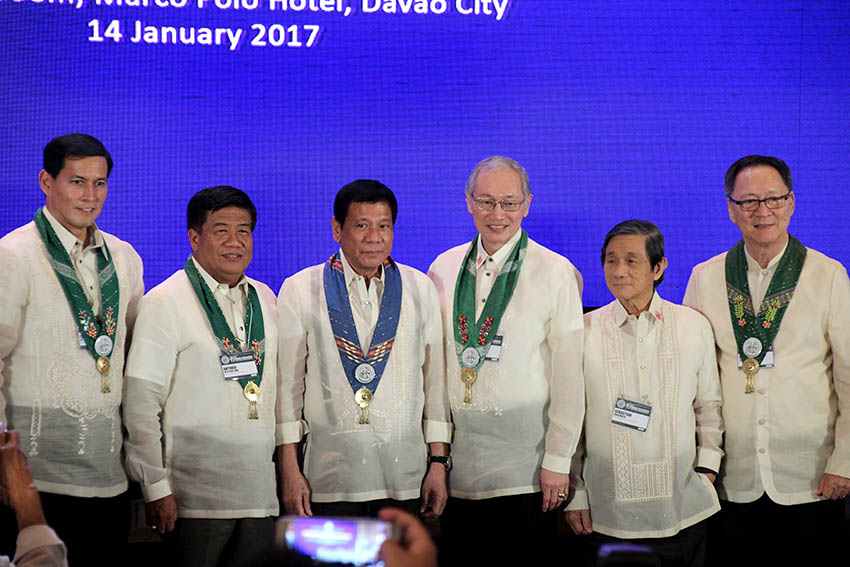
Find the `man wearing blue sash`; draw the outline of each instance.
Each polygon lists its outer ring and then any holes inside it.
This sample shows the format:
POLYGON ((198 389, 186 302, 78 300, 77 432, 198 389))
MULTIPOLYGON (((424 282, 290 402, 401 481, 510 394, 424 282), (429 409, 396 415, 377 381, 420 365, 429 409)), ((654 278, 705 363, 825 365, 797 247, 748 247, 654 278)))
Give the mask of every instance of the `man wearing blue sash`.
POLYGON ((435 288, 425 275, 390 259, 398 202, 390 189, 376 180, 357 180, 342 187, 334 200, 333 235, 341 248, 325 262, 294 274, 283 283, 278 298, 279 321, 282 431, 284 444, 279 453, 285 509, 292 515, 376 515, 379 508, 388 505, 439 516, 447 498, 446 479, 450 463, 447 452, 451 429, 445 386, 440 308, 435 288), (299 443, 304 439, 306 448, 301 469, 299 443))
POLYGON ((795 206, 790 169, 782 159, 752 154, 734 162, 725 175, 725 190, 729 216, 741 231, 742 239, 729 250, 694 267, 683 302, 701 311, 712 322, 724 401, 725 443, 726 455, 717 482, 722 507, 716 524, 709 520, 709 559, 724 564, 784 564, 804 557, 815 565, 826 564, 843 538, 844 500, 850 488, 850 281, 842 264, 806 247, 787 232, 795 206))
POLYGON ((445 557, 454 564, 506 564, 510 561, 545 557, 555 535, 555 510, 567 499, 571 458, 578 442, 584 414, 582 366, 583 325, 579 273, 567 259, 532 241, 520 226, 532 202, 526 170, 513 159, 495 155, 477 164, 466 182, 466 205, 479 232, 472 241, 440 254, 428 271, 440 295, 444 325, 448 390, 455 430, 450 495, 442 534, 448 545, 445 557))
POLYGON ((149 292, 141 301, 134 342, 127 359, 125 405, 127 469, 131 477, 142 485, 148 524, 163 535, 169 553, 182 566, 248 565, 273 540, 273 517, 278 515, 275 468, 277 381, 277 327, 274 293, 264 284, 243 275, 252 258, 257 211, 247 194, 231 186, 215 186, 194 194, 187 207, 188 234, 193 253, 182 268, 149 292))
MULTIPOLYGON (((129 244, 100 230, 95 223, 105 202, 113 160, 100 141, 86 134, 69 134, 52 139, 44 149, 44 167, 37 178, 46 204, 36 212, 34 220, 1 238, 0 250, 0 419, 19 431, 21 447, 29 459, 47 519, 67 545, 70 562, 82 565, 108 564, 123 551, 129 535, 127 481, 121 458, 122 444, 121 396, 123 387, 124 354, 143 290, 141 258, 129 244)), ((0 516, 0 540, 16 533, 13 516, 10 525, 0 516)))

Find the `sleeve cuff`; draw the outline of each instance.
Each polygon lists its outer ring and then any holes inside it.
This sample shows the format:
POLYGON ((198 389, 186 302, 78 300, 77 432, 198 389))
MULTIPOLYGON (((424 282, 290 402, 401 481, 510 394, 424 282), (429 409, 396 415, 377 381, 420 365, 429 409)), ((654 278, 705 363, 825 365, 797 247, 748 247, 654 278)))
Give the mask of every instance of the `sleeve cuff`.
POLYGON ((57 545, 63 545, 62 541, 57 535, 52 528, 46 525, 41 524, 29 526, 20 531, 17 537, 16 550, 16 559, 38 547, 57 545))
POLYGON ((428 420, 423 420, 423 425, 425 441, 427 443, 433 443, 437 442, 446 443, 451 443, 453 428, 453 424, 451 423, 428 420))
POLYGON ((556 473, 567 474, 570 472, 571 458, 559 456, 545 451, 541 467, 556 473))
POLYGON ((567 505, 565 509, 568 511, 573 510, 578 510, 589 509, 589 503, 587 493, 585 489, 577 489, 572 498, 567 505))
POLYGON ((163 498, 172 494, 172 490, 167 476, 161 480, 149 485, 142 485, 142 490, 145 502, 151 502, 163 498))
POLYGON ((824 471, 826 473, 847 478, 850 478, 850 458, 843 457, 839 456, 834 453, 828 461, 824 471))
POLYGON ((697 459, 695 464, 695 468, 699 467, 709 469, 715 471, 719 471, 723 454, 710 449, 698 448, 697 451, 697 459))
POLYGON ((275 436, 277 445, 296 443, 300 442, 303 437, 311 431, 306 421, 302 420, 283 423, 276 426, 275 436))

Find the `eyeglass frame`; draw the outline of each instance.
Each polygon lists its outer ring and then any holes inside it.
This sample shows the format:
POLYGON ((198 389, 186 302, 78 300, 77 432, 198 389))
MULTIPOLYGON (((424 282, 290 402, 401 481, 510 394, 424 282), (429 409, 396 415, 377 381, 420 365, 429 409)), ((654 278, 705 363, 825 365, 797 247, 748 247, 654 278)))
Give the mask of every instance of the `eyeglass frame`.
POLYGON ((469 196, 479 210, 483 212, 490 212, 495 210, 496 205, 499 205, 504 212, 516 212, 520 210, 524 204, 528 201, 528 197, 524 196, 522 200, 517 202, 509 200, 497 200, 485 197, 476 197, 470 194, 469 196), (505 208, 505 202, 516 203, 516 208, 505 208), (489 201, 494 204, 489 208, 486 208, 483 201, 489 201))
POLYGON ((769 197, 762 199, 750 199, 738 200, 734 199, 730 196, 726 198, 732 203, 738 206, 743 212, 754 212, 758 210, 763 202, 769 210, 779 210, 784 208, 793 191, 789 190, 785 195, 769 197), (755 207, 749 210, 744 207, 754 203, 755 203, 755 207), (768 203, 775 203, 779 206, 773 207, 768 203))

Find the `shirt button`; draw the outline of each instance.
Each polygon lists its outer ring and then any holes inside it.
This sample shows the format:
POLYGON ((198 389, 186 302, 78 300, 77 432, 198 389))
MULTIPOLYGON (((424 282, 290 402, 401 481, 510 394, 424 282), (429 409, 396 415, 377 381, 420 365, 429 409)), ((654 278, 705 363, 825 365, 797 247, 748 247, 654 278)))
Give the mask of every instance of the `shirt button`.
POLYGON ((765 423, 765 419, 763 418, 762 418, 758 420, 758 424, 761 425, 763 425, 765 423))
POLYGON ((484 274, 488 277, 491 276, 491 272, 487 272, 484 274))
POLYGON ((640 369, 645 369, 646 367, 646 365, 642 365, 644 364, 640 365, 640 369))
POLYGON ((765 389, 764 388, 760 388, 758 391, 758 392, 760 395, 764 395, 765 391, 765 389))
POLYGON ((760 454, 763 454, 767 451, 763 448, 759 448, 759 450, 758 450, 760 454))
POLYGON ((481 301, 481 303, 486 303, 486 298, 482 298, 481 301))
POLYGON ((639 342, 643 343, 641 342, 643 342, 643 338, 639 338, 638 341, 639 342))

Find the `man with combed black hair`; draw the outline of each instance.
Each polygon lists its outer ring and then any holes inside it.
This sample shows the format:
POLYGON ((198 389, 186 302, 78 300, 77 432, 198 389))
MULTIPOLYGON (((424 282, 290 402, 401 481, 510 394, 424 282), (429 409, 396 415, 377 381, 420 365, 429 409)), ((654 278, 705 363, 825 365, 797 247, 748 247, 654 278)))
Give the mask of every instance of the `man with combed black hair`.
POLYGON ((148 523, 163 535, 171 556, 182 566, 247 565, 273 538, 274 518, 278 513, 273 455, 277 442, 277 328, 275 296, 266 285, 243 275, 252 260, 256 208, 244 191, 228 186, 215 186, 194 194, 187 207, 188 236, 193 252, 184 267, 148 293, 141 302, 134 341, 127 359, 125 406, 127 468, 131 477, 142 485, 148 523))
POLYGON ((616 299, 606 306, 585 315, 584 369, 586 412, 582 441, 573 459, 571 474, 575 492, 567 508, 567 520, 575 533, 589 536, 589 564, 594 565, 596 552, 601 545, 626 540, 650 546, 664 565, 703 566, 707 539, 704 520, 720 509, 713 485, 722 457, 722 402, 710 323, 696 311, 663 300, 654 289, 662 282, 667 263, 660 229, 648 221, 628 220, 613 227, 605 237, 601 258, 607 286, 616 299))
MULTIPOLYGON (((36 212, 34 220, 0 239, 0 419, 19 431, 21 445, 29 460, 47 519, 66 544, 72 564, 107 564, 123 551, 129 535, 127 481, 121 458, 122 441, 121 400, 125 351, 143 290, 141 258, 129 244, 101 231, 95 223, 104 205, 113 160, 100 141, 86 134, 69 134, 52 139, 44 148, 44 161, 38 179, 46 204, 36 212)), ((14 520, 0 519, 0 539, 15 535, 14 520)))
POLYGON ((567 259, 534 242, 521 227, 532 200, 526 171, 514 159, 495 155, 476 164, 466 183, 465 201, 478 233, 473 241, 442 253, 428 271, 440 295, 443 317, 448 389, 455 431, 453 450, 454 467, 450 481, 451 495, 443 525, 445 558, 453 564, 500 564, 525 560, 548 559, 557 524, 554 510, 564 503, 568 492, 570 460, 578 442, 584 410, 583 384, 581 367, 582 333, 580 274, 567 259), (511 542, 509 546, 480 545, 487 540, 511 542))
POLYGON ((787 232, 796 205, 789 166, 779 158, 751 154, 734 162, 725 174, 725 193, 730 220, 737 225, 743 238, 729 250, 693 267, 683 303, 701 311, 712 323, 723 390, 726 458, 717 480, 722 506, 717 523, 711 522, 709 555, 725 565, 753 562, 784 563, 801 558, 819 565, 832 559, 844 537, 844 499, 850 491, 850 283, 845 268, 838 262, 806 247, 787 232))
POLYGON ((291 515, 376 515, 381 507, 389 505, 439 516, 446 502, 447 446, 452 433, 445 387, 439 302, 433 285, 424 274, 390 259, 398 202, 390 189, 376 180, 357 180, 342 187, 335 198, 332 234, 341 247, 327 262, 301 271, 284 281, 278 297, 283 445, 280 454, 284 506, 291 515), (303 473, 299 465, 299 442, 306 440, 303 473))

